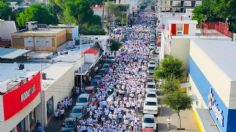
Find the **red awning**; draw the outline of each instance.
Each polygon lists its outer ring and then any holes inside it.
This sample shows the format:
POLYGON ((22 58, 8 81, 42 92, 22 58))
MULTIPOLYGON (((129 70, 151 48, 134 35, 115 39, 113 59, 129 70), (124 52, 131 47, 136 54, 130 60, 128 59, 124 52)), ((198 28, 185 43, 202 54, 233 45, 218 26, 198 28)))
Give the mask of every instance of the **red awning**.
POLYGON ((82 53, 87 54, 92 54, 96 55, 100 52, 99 51, 93 48, 89 48, 87 49, 82 53))

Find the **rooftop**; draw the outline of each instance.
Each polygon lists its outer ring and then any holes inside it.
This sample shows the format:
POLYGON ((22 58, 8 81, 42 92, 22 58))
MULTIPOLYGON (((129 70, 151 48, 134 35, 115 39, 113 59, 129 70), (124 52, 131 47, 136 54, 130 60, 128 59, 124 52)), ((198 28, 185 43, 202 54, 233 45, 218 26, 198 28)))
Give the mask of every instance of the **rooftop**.
POLYGON ((46 73, 46 78, 47 78, 46 80, 42 80, 42 88, 43 90, 47 90, 47 88, 51 85, 57 80, 63 76, 68 70, 74 67, 74 65, 73 64, 65 63, 56 63, 52 65, 51 66, 44 70, 43 69, 43 73, 46 73), (61 71, 59 72, 54 72, 56 71, 61 71))
POLYGON ((24 68, 23 70, 19 70, 19 64, 15 63, 0 63, 0 83, 9 80, 15 80, 15 79, 27 77, 32 75, 36 73, 37 72, 38 72, 42 69, 48 68, 47 67, 51 64, 44 64, 28 63, 24 63, 24 68))
POLYGON ((5 59, 14 59, 25 54, 29 52, 29 50, 22 49, 8 48, 0 48, 0 58, 5 59))
POLYGON ((65 29, 55 28, 39 28, 36 30, 29 30, 23 31, 12 33, 12 36, 29 36, 27 37, 36 35, 41 36, 54 36, 60 32, 65 31, 65 29))
POLYGON ((217 40, 196 39, 195 39, 194 39, 191 44, 193 44, 202 50, 219 68, 224 73, 232 80, 230 81, 236 81, 236 71, 235 69, 236 65, 236 61, 232 61, 236 59, 236 44, 235 42, 222 40, 221 41, 217 40))

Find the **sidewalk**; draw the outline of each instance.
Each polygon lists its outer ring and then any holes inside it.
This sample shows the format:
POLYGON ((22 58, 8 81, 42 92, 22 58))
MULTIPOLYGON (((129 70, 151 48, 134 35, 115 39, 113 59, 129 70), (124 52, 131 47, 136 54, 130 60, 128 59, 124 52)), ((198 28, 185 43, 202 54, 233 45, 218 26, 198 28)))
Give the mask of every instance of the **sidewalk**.
MULTIPOLYGON (((167 119, 170 115, 171 123, 169 132, 177 132, 177 127, 178 129, 179 127, 179 119, 177 113, 169 108, 163 106, 160 110, 157 118, 158 126, 158 132, 166 132, 168 131, 167 126, 167 119)), ((193 115, 193 111, 190 109, 191 110, 181 111, 180 115, 182 123, 182 128, 185 128, 185 130, 178 131, 179 132, 199 132, 199 130, 197 126, 197 124, 195 120, 193 115)))

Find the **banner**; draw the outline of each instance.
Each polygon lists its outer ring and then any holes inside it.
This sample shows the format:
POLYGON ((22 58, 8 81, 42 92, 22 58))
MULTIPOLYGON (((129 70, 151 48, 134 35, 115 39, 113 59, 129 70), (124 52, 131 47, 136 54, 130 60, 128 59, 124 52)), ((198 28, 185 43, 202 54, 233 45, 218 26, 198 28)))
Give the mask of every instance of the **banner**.
POLYGON ((7 120, 19 112, 32 102, 39 93, 40 93, 41 89, 40 72, 36 73, 38 74, 32 76, 29 80, 24 82, 24 83, 13 89, 9 91, 3 95, 3 106, 4 116, 4 120, 7 120))

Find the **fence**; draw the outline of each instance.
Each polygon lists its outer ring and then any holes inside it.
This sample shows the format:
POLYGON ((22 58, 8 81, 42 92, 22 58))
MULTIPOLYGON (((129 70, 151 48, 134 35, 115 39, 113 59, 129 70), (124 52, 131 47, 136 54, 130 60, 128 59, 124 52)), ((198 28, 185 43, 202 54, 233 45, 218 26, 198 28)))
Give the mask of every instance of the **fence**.
POLYGON ((219 22, 204 22, 206 23, 202 23, 200 26, 203 34, 206 35, 207 33, 205 32, 209 29, 214 29, 223 34, 231 38, 233 37, 233 33, 229 31, 229 25, 227 23, 219 22))

